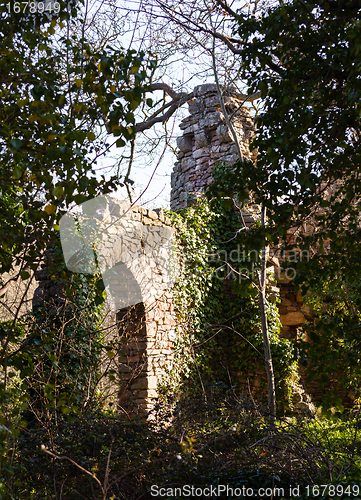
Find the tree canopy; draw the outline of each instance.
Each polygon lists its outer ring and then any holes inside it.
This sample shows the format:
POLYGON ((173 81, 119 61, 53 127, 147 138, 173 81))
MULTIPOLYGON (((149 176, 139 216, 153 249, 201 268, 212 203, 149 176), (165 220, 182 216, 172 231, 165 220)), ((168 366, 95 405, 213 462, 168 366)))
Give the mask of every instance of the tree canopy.
MULTIPOLYGON (((248 81, 249 94, 261 89, 264 106, 256 118, 258 132, 252 146, 258 151, 256 164, 241 162, 216 184, 215 191, 222 194, 237 191, 240 199, 246 199, 251 192, 255 202, 267 206, 268 226, 260 231, 270 245, 307 250, 309 258, 298 263, 296 283, 303 286, 303 291, 317 295, 315 306, 317 321, 316 327, 308 326, 308 333, 314 343, 306 347, 307 359, 317 365, 323 381, 334 376, 349 384, 351 379, 357 386, 361 351, 358 339, 361 300, 359 295, 361 254, 359 233, 361 181, 360 174, 361 145, 360 76, 361 60, 359 35, 361 12, 358 2, 305 1, 295 0, 274 5, 255 15, 226 11, 233 15, 237 42, 234 47, 242 58, 242 77, 248 81), (342 378, 346 371, 348 382, 342 378)), ((227 5, 220 0, 217 2, 227 10, 227 5)))
POLYGON ((49 420, 49 409, 59 405, 60 391, 69 406, 73 400, 71 391, 84 402, 86 382, 90 365, 99 358, 95 352, 99 333, 97 311, 103 291, 94 278, 70 277, 62 267, 62 258, 57 255, 59 219, 71 207, 97 195, 109 193, 127 181, 115 173, 106 179, 97 173, 97 161, 109 148, 108 141, 99 140, 99 130, 104 129, 120 148, 135 135, 135 110, 142 101, 155 66, 154 58, 141 52, 113 48, 110 44, 98 48, 84 34, 80 3, 60 1, 60 12, 28 12, 22 2, 18 10, 12 2, 0 15, 0 97, 1 101, 0 120, 0 297, 17 281, 27 280, 16 307, 8 308, 12 320, 0 323, 0 464, 5 473, 13 470, 6 465, 9 441, 18 435, 19 420, 25 409, 40 397, 40 415, 49 420), (32 315, 20 319, 20 307, 25 301, 27 291, 40 264, 52 262, 50 283, 60 286, 62 298, 57 295, 58 306, 46 304, 32 315), (80 383, 80 362, 84 367, 85 379, 80 383), (67 384, 61 373, 72 380, 67 384), (84 314, 88 306, 92 313, 84 314))
POLYGON ((243 61, 243 76, 248 80, 251 90, 260 89, 264 97, 264 109, 257 119, 259 130, 254 146, 259 150, 256 175, 251 183, 257 198, 268 199, 267 204, 275 215, 274 221, 294 223, 294 217, 299 218, 316 212, 319 207, 327 209, 327 219, 322 219, 331 232, 337 230, 338 223, 342 224, 345 212, 352 217, 343 228, 353 230, 357 212, 351 208, 360 190, 359 172, 360 152, 360 66, 361 62, 359 34, 360 24, 360 11, 355 2, 305 2, 297 0, 268 10, 258 18, 240 16, 238 20, 238 32, 244 43, 241 50, 243 61), (332 200, 324 200, 323 193, 337 182, 332 200))
POLYGON ((144 96, 145 85, 154 68, 154 62, 149 61, 141 51, 113 49, 110 44, 98 50, 91 41, 80 35, 71 35, 71 28, 82 22, 77 19, 80 3, 60 2, 60 13, 49 18, 44 14, 23 12, 3 11, 1 15, 0 37, 1 41, 0 78, 0 94, 2 99, 0 134, 1 161, 0 172, 1 197, 0 204, 1 232, 0 240, 1 272, 12 270, 15 256, 23 255, 29 263, 37 265, 36 251, 48 244, 44 239, 65 208, 101 193, 110 192, 125 180, 114 174, 106 180, 96 173, 97 160, 108 149, 108 144, 97 139, 99 128, 106 126, 109 134, 116 137, 117 146, 122 147, 134 134, 134 113, 144 96))

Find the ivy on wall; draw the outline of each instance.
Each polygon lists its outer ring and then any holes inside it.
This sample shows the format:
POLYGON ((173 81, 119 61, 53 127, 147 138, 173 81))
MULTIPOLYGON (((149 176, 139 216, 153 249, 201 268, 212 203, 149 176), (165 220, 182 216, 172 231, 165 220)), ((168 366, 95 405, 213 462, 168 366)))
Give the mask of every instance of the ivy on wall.
MULTIPOLYGON (((0 400, 7 398, 9 391, 12 395, 17 386, 22 400, 21 410, 31 409, 26 414, 27 418, 47 421, 55 411, 65 415, 78 411, 91 400, 96 389, 102 349, 102 336, 100 325, 103 306, 103 289, 100 276, 74 274, 66 269, 59 243, 57 241, 47 253, 46 268, 41 272, 45 273, 40 285, 47 287, 44 291, 45 297, 33 308, 33 312, 24 316, 16 323, 11 339, 14 348, 7 360, 7 383, 0 386, 0 400), (8 384, 12 379, 14 384, 8 384)), ((5 338, 12 321, 0 323, 0 336, 5 338)))
POLYGON ((41 443, 45 440, 53 441, 59 423, 65 421, 71 422, 78 415, 98 404, 94 396, 97 392, 103 352, 108 349, 104 344, 101 323, 104 296, 101 276, 75 274, 66 269, 60 246, 60 241, 56 241, 47 253, 46 268, 41 271, 43 275, 41 283, 45 288, 45 297, 34 307, 33 312, 23 316, 16 322, 10 321, 0 322, 0 336, 1 354, 6 356, 0 382, 0 468, 3 474, 2 479, 12 477, 17 466, 12 464, 18 451, 16 439, 22 431, 28 437, 34 429, 47 429, 46 436, 41 436, 41 443), (9 347, 5 353, 5 339, 9 339, 9 347))
MULTIPOLYGON (((313 311, 314 321, 305 324, 297 345, 299 351, 300 365, 305 368, 306 383, 316 385, 322 389, 322 399, 323 411, 327 412, 332 408, 342 413, 345 406, 349 406, 351 402, 356 400, 360 396, 361 360, 361 349, 360 332, 361 316, 360 312, 361 300, 361 283, 357 273, 353 276, 345 272, 334 276, 332 268, 323 270, 326 280, 317 279, 319 270, 315 265, 316 257, 307 267, 303 266, 299 275, 298 280, 305 296, 305 302, 313 311)), ((322 254, 318 260, 322 259, 322 254)))
MULTIPOLYGON (((251 250, 249 231, 243 231, 241 217, 232 199, 208 200, 201 198, 180 213, 170 215, 178 232, 179 257, 181 262, 181 270, 176 289, 176 301, 182 325, 175 351, 175 362, 171 380, 174 385, 182 383, 184 390, 191 393, 206 390, 207 385, 221 382, 227 386, 248 391, 248 385, 258 387, 261 395, 266 384, 261 326, 258 306, 257 271, 260 265, 259 250, 251 250)), ((278 395, 282 401, 288 394, 288 385, 295 373, 293 347, 290 341, 279 337, 280 324, 276 297, 268 293, 267 312, 278 395)))

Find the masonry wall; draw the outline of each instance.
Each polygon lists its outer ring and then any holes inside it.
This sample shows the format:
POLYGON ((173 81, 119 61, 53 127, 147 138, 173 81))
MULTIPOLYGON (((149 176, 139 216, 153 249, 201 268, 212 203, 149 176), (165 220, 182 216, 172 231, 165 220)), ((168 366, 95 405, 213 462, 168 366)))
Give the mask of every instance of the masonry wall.
POLYGON ((118 368, 121 385, 119 391, 119 405, 131 408, 151 409, 157 396, 157 386, 172 366, 174 341, 176 337, 177 320, 172 289, 175 277, 171 274, 176 271, 172 266, 174 230, 168 217, 164 216, 162 210, 158 212, 135 206, 128 211, 124 210, 124 204, 113 199, 109 204, 109 214, 100 222, 108 226, 98 247, 108 298, 113 310, 120 341, 120 350, 118 358, 118 368), (135 298, 124 289, 138 286, 135 298), (130 279, 124 279, 124 269, 130 272, 130 279))
MULTIPOLYGON (((237 148, 222 111, 216 85, 211 84, 197 86, 194 91, 195 97, 189 104, 189 115, 181 123, 180 127, 184 134, 176 140, 179 150, 171 178, 171 210, 178 210, 185 207, 189 196, 201 196, 204 189, 212 180, 212 168, 221 163, 231 165, 238 160, 237 148)), ((277 264, 275 260, 275 277, 280 287, 282 303, 280 309, 282 328, 281 335, 287 338, 295 338, 297 334, 297 329, 302 326, 310 312, 302 303, 302 299, 294 293, 292 285, 282 269, 277 264)), ((256 153, 249 150, 249 142, 255 132, 254 125, 250 110, 244 96, 239 96, 233 88, 224 91, 223 97, 226 109, 237 136, 242 154, 249 159, 254 159, 256 153)), ((245 226, 250 227, 259 216, 259 206, 249 206, 241 210, 245 226)), ((277 253, 275 249, 271 254, 277 253)))
MULTIPOLYGON (((219 164, 233 165, 239 158, 235 142, 224 117, 218 95, 216 85, 210 84, 197 86, 194 91, 195 97, 189 104, 189 115, 181 123, 180 127, 184 134, 177 141, 179 150, 171 178, 171 210, 179 210, 192 203, 192 198, 201 196, 206 186, 212 182, 212 169, 219 164)), ((277 258, 277 249, 272 249, 270 253, 271 258, 269 262, 273 267, 276 287, 269 286, 270 290, 276 293, 281 298, 280 311, 280 318, 282 326, 280 336, 290 339, 296 339, 299 330, 307 319, 312 319, 312 310, 303 304, 301 296, 295 292, 292 281, 282 267, 282 259, 277 258)), ((255 159, 256 152, 250 152, 249 143, 255 132, 254 125, 250 110, 244 96, 239 95, 231 88, 223 92, 226 110, 236 133, 242 154, 251 160, 255 159)), ((259 205, 248 205, 242 209, 242 218, 246 227, 251 227, 260 215, 259 205)), ((303 410, 308 408, 309 399, 304 393, 302 388, 295 386, 298 399, 295 403, 297 408, 303 410)), ((264 377, 264 369, 255 374, 250 383, 250 390, 257 394, 261 381, 264 377)), ((237 378, 242 382, 242 374, 237 378)), ((296 234, 290 234, 291 239, 296 234)))
MULTIPOLYGON (((113 347, 110 357, 105 351, 103 358, 103 372, 111 370, 117 374, 113 382, 106 375, 102 380, 100 386, 107 406, 113 401, 125 413, 143 412, 152 408, 158 395, 157 388, 162 379, 169 371, 173 362, 173 350, 178 326, 172 288, 176 275, 176 270, 173 241, 174 231, 170 220, 160 209, 158 212, 129 204, 110 197, 100 197, 84 204, 82 213, 77 216, 85 243, 87 230, 96 244, 97 259, 107 294, 102 327, 106 344, 113 347)), ((49 302, 55 307, 64 300, 62 285, 49 280, 49 270, 45 262, 41 268, 35 275, 38 283, 33 302, 34 306, 39 305, 43 299, 49 302)), ((91 254, 86 253, 87 259, 83 262, 80 257, 70 260, 70 265, 82 272, 86 268, 88 273, 92 270, 91 254)), ((62 232, 62 225, 60 225, 61 235, 66 238, 66 231, 62 232)))
MULTIPOLYGON (((232 135, 229 130, 223 114, 215 83, 196 86, 194 90, 195 98, 189 102, 189 115, 181 122, 180 127, 184 134, 176 140, 179 150, 171 178, 171 210, 178 210, 187 206, 187 199, 189 195, 198 196, 203 192, 205 187, 212 181, 212 168, 221 162, 231 165, 238 160, 237 148, 232 135)), ((239 96, 235 89, 229 88, 223 95, 225 107, 238 138, 242 154, 248 158, 252 158, 255 153, 249 151, 249 139, 253 136, 255 129, 248 105, 245 101, 246 96, 239 96)))

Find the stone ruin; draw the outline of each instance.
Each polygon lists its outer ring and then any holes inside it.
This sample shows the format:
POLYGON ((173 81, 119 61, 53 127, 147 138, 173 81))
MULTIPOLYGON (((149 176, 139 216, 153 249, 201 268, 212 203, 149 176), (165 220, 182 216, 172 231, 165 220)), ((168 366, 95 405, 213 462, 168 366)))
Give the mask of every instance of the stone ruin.
POLYGON ((170 274, 175 271, 170 264, 174 257, 171 243, 174 232, 171 221, 161 210, 157 212, 137 206, 132 207, 120 218, 119 209, 124 213, 122 203, 111 199, 112 207, 108 216, 108 222, 111 226, 111 233, 107 230, 98 249, 98 255, 102 255, 103 280, 106 287, 110 309, 110 324, 116 324, 116 335, 121 348, 115 364, 120 377, 120 384, 117 388, 120 405, 131 408, 139 407, 143 410, 151 410, 158 395, 157 387, 172 366, 174 342, 177 334, 176 329, 178 325, 172 288, 174 278, 170 274))
MULTIPOLYGON (((132 304, 112 301, 110 293, 104 321, 104 328, 112 331, 113 338, 121 345, 119 356, 113 359, 121 382, 117 387, 116 399, 125 411, 135 405, 145 410, 152 408, 158 395, 157 388, 173 364, 173 347, 177 334, 181 334, 181 326, 178 322, 172 289, 168 281, 163 280, 161 272, 155 280, 154 273, 157 267, 156 259, 150 259, 145 267, 153 277, 151 287, 132 304)), ((193 100, 189 102, 189 114, 180 124, 183 134, 177 141, 179 151, 171 179, 171 210, 176 211, 187 206, 192 197, 199 197, 212 179, 212 168, 220 164, 233 164, 238 158, 237 148, 226 124, 215 85, 208 84, 195 87, 193 100)), ((117 268, 129 273, 134 282, 140 282, 140 268, 136 266, 134 255, 144 258, 156 254, 167 232, 174 232, 170 219, 160 210, 154 211, 135 206, 131 207, 126 216, 118 217, 123 203, 116 200, 108 200, 108 222, 111 228, 101 242, 102 248, 99 252, 103 257, 104 275, 110 292, 120 286, 117 279, 112 286, 112 272, 117 268)), ((278 261, 274 259, 281 299, 280 311, 282 324, 281 337, 295 338, 299 327, 312 316, 312 311, 303 305, 301 297, 295 293, 291 282, 278 266, 278 261)), ((237 136, 242 154, 252 160, 254 153, 249 150, 249 140, 255 132, 251 113, 244 96, 238 95, 234 89, 229 89, 223 93, 224 104, 237 136)), ((39 281, 36 297, 52 296, 51 290, 47 290, 48 277, 45 266, 36 276, 39 281)), ((257 217, 257 207, 242 208, 243 219, 246 226, 251 226, 257 217)), ((299 397, 299 409, 306 409, 305 394, 301 391, 299 397)), ((257 373, 253 389, 257 388, 257 373)))
MULTIPOLYGON (((180 151, 175 162, 171 179, 171 199, 170 204, 171 210, 175 211, 187 206, 188 195, 199 196, 207 185, 212 181, 212 168, 220 164, 226 164, 231 165, 239 159, 237 148, 224 116, 215 84, 206 84, 195 87, 194 92, 195 98, 189 102, 189 116, 182 120, 180 127, 184 134, 176 140, 180 151)), ((223 93, 225 108, 237 136, 241 152, 246 158, 253 159, 256 154, 249 149, 249 140, 255 133, 254 123, 249 109, 245 104, 247 96, 240 96, 235 89, 231 88, 223 93)))
MULTIPOLYGON (((120 374, 117 383, 109 383, 106 376, 100 386, 108 401, 119 405, 125 412, 133 411, 137 408, 146 411, 152 408, 158 395, 156 389, 162 378, 172 366, 174 342, 176 338, 177 319, 172 288, 176 273, 174 268, 173 241, 174 229, 169 218, 160 209, 158 212, 129 204, 110 197, 99 197, 84 203, 82 207, 82 218, 77 217, 80 228, 76 233, 72 224, 72 216, 68 214, 60 221, 60 232, 64 256, 68 267, 72 272, 93 273, 95 266, 92 255, 91 238, 96 235, 96 254, 107 295, 102 325, 106 344, 112 347, 113 356, 104 355, 103 370, 111 369, 120 374), (81 237, 85 245, 76 247, 81 237)), ((64 302, 63 284, 49 280, 49 263, 44 263, 35 276, 39 283, 33 299, 33 309, 46 300, 50 308, 56 308, 64 302)))
MULTIPOLYGON (((189 114, 179 125, 184 134, 176 140, 179 150, 171 178, 171 210, 175 211, 185 207, 190 202, 189 197, 196 197, 201 195, 204 189, 212 180, 212 169, 219 164, 231 165, 239 159, 237 148, 222 111, 216 85, 210 84, 195 86, 194 93, 195 97, 189 104, 189 114)), ((281 269, 279 263, 279 259, 275 258, 275 274, 280 290, 282 301, 280 313, 282 325, 281 335, 287 338, 295 338, 298 328, 309 318, 311 313, 310 309, 303 305, 300 295, 295 294, 291 281, 281 269)), ((251 160, 255 159, 256 153, 250 151, 249 140, 255 135, 255 129, 251 113, 245 95, 239 95, 233 87, 223 91, 223 100, 229 117, 237 136, 242 155, 251 160)), ((251 226, 257 218, 259 211, 258 207, 253 205, 242 209, 242 219, 247 227, 251 226)), ((271 257, 278 252, 274 251, 269 253, 271 257)))

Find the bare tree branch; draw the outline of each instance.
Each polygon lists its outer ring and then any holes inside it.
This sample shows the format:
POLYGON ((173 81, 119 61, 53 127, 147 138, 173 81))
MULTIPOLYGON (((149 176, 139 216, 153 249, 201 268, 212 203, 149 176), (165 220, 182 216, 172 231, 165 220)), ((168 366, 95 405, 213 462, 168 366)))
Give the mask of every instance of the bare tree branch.
POLYGON ((168 94, 174 99, 175 99, 179 96, 183 97, 184 93, 179 94, 171 87, 168 84, 159 82, 160 83, 152 83, 151 86, 150 85, 152 91, 161 90, 165 91, 168 94))
POLYGON ((215 0, 217 4, 221 7, 229 14, 233 17, 235 18, 237 17, 237 13, 230 8, 223 0, 215 0))
POLYGON ((169 108, 167 112, 161 116, 157 116, 158 112, 155 113, 150 119, 136 125, 136 132, 142 132, 153 127, 154 124, 159 123, 165 123, 173 114, 177 109, 190 100, 194 97, 194 92, 184 95, 180 99, 178 98, 169 103, 169 108))

